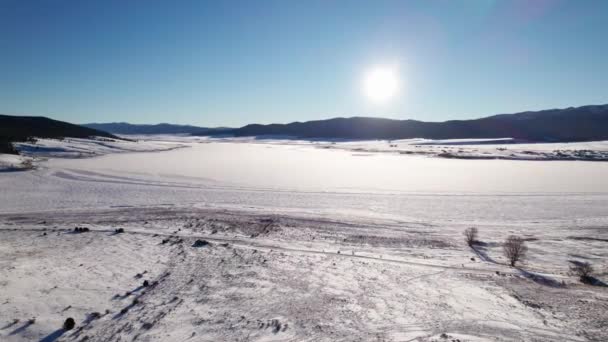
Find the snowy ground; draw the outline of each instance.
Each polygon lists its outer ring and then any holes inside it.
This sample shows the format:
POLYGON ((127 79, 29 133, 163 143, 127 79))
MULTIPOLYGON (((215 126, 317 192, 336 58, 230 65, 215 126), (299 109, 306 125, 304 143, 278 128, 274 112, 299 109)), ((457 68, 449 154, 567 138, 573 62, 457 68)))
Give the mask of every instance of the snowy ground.
POLYGON ((33 158, 19 155, 5 154, 0 154, 0 172, 7 171, 20 171, 27 170, 33 168, 33 158))
POLYGON ((281 138, 269 136, 270 137, 209 139, 215 141, 258 143, 270 144, 313 145, 319 148, 338 149, 364 153, 389 153, 458 159, 493 159, 516 160, 574 160, 597 161, 608 161, 608 141, 564 143, 521 143, 509 138, 497 139, 463 139, 441 140, 417 139, 391 140, 357 141, 338 140, 330 141, 323 139, 317 141, 292 139, 285 137, 281 138))
POLYGON ((595 266, 597 279, 608 280, 608 180, 608 163, 565 161, 457 160, 384 152, 361 155, 354 143, 336 143, 339 147, 319 148, 313 143, 266 141, 212 141, 202 138, 157 139, 138 143, 144 151, 171 146, 190 146, 163 152, 109 154, 89 159, 49 158, 32 171, 0 173, 0 340, 87 341, 498 341, 608 341, 608 287, 584 285, 567 272, 572 261, 589 261, 595 266), (506 266, 500 243, 510 234, 524 236, 530 256, 520 269, 506 266), (462 233, 469 225, 479 228, 481 243, 474 250, 465 246, 462 233), (67 316, 76 319, 77 329, 66 332, 59 328, 67 316), (197 239, 208 241, 210 245, 192 247, 197 239), (90 228, 88 232, 74 233, 75 226, 90 228))
POLYGON ((143 141, 138 140, 139 137, 124 137, 130 140, 121 140, 99 137, 88 139, 75 138, 53 139, 44 139, 40 138, 33 142, 22 142, 14 143, 15 148, 19 150, 22 155, 37 157, 84 158, 116 153, 164 151, 170 150, 186 146, 175 141, 155 141, 151 140, 143 141))

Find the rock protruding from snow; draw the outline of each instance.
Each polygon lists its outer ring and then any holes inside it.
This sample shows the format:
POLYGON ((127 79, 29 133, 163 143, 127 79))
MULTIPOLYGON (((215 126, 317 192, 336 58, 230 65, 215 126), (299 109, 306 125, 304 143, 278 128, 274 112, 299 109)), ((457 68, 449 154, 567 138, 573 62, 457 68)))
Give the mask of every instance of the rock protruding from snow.
POLYGON ((209 242, 205 240, 199 240, 201 239, 197 240, 196 240, 192 246, 193 247, 202 247, 209 246, 210 244, 209 242))

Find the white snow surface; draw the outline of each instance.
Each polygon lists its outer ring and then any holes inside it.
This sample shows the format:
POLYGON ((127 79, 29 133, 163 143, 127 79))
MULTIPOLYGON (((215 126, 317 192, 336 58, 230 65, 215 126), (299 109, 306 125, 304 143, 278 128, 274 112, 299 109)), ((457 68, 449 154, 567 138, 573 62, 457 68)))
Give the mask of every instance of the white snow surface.
POLYGON ((0 172, 7 171, 19 171, 27 169, 31 167, 29 163, 32 162, 32 159, 24 156, 9 154, 0 154, 0 172))
POLYGON ((38 157, 84 158, 108 154, 132 152, 166 151, 185 146, 174 141, 165 140, 163 141, 153 140, 139 141, 136 136, 126 138, 122 140, 100 137, 93 137, 89 139, 77 138, 49 139, 43 138, 39 138, 34 142, 18 142, 13 144, 18 151, 23 155, 38 157))
POLYGON ((378 152, 411 155, 417 155, 458 159, 494 159, 517 160, 571 160, 608 161, 608 141, 561 143, 522 143, 510 138, 492 139, 462 139, 440 140, 418 139, 358 141, 351 141, 338 139, 330 140, 325 139, 313 140, 303 140, 265 136, 252 138, 250 137, 238 138, 210 139, 215 141, 220 140, 230 142, 238 141, 242 142, 272 144, 313 145, 320 148, 337 149, 344 149, 357 152, 378 152))
POLYGON ((608 287, 584 285, 568 272, 572 262, 592 262, 599 280, 607 282, 608 205, 608 163, 554 158, 558 149, 564 155, 601 155, 608 150, 606 142, 514 145, 483 141, 309 141, 277 139, 175 137, 153 136, 130 142, 77 139, 37 141, 37 146, 23 144, 18 148, 37 160, 35 170, 0 173, 0 341, 226 341, 607 341, 608 287), (503 155, 509 151, 533 151, 543 158, 532 160, 434 158, 433 149, 452 148, 503 155), (529 256, 519 268, 510 268, 502 254, 502 241, 511 233, 525 237, 529 256), (479 243, 473 250, 464 244, 462 231, 471 225, 480 229, 479 243), (76 329, 67 332, 60 328, 67 316, 76 319, 76 329), (197 238, 211 243, 202 247, 192 247, 197 238), (88 227, 88 232, 76 233, 73 227, 88 227), (401 153, 422 149, 428 153, 401 153), (152 286, 141 287, 146 279, 152 286))

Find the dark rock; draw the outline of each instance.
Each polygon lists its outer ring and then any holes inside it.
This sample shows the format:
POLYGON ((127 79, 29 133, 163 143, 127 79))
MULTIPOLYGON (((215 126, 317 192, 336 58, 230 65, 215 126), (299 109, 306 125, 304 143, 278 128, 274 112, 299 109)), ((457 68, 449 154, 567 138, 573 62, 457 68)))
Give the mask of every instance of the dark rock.
POLYGON ((204 240, 196 240, 192 246, 193 247, 204 247, 210 245, 210 243, 208 241, 204 240))
POLYGON ((63 325, 63 329, 66 330, 70 330, 74 328, 75 327, 75 323, 74 319, 70 317, 66 319, 63 325))

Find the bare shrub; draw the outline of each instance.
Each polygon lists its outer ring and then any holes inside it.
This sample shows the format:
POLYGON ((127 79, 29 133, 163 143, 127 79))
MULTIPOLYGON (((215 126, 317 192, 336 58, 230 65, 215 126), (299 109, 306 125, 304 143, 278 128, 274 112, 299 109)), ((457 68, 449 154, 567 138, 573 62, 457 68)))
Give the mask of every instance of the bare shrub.
POLYGON ((570 272, 578 276, 580 281, 584 283, 590 283, 592 278, 591 274, 595 271, 594 270, 591 264, 587 262, 578 262, 575 264, 570 266, 570 272))
POLYGON ((469 227, 471 228, 467 228, 464 232, 465 238, 465 240, 468 246, 472 246, 477 240, 478 229, 474 227, 469 227))
POLYGON ((21 168, 25 170, 31 170, 35 168, 35 167, 32 160, 30 159, 26 159, 21 162, 21 168))
POLYGON ((102 315, 98 312, 93 312, 89 314, 88 317, 91 320, 99 319, 101 316, 102 315))
POLYGON ((524 241, 521 237, 517 236, 511 235, 506 240, 503 246, 503 251, 505 256, 509 261, 511 266, 514 267, 518 261, 524 260, 526 254, 527 248, 524 241))

